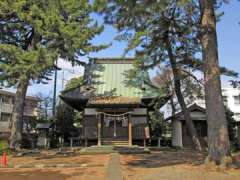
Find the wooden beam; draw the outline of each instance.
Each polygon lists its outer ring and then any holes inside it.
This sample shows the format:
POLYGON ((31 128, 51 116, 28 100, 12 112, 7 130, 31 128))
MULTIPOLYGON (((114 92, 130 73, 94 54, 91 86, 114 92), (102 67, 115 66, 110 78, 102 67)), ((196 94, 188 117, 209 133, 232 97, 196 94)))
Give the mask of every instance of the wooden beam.
POLYGON ((131 115, 129 115, 128 124, 128 138, 129 146, 132 146, 132 124, 131 115))
POLYGON ((101 117, 99 114, 98 119, 97 128, 98 132, 97 130, 98 134, 98 146, 101 146, 101 117))

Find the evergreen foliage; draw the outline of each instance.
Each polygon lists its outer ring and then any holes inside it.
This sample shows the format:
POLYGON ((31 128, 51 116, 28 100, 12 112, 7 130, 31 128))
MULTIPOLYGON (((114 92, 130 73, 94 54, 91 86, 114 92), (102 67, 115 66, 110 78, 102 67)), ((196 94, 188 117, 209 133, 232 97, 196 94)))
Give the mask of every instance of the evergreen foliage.
POLYGON ((96 46, 92 44, 92 39, 103 31, 103 26, 100 26, 90 18, 90 14, 93 10, 91 5, 88 0, 9 0, 4 0, 0 2, 0 28, 1 32, 0 37, 0 82, 5 81, 10 86, 17 85, 16 97, 11 120, 11 128, 10 147, 13 149, 18 149, 22 138, 21 134, 22 130, 23 108, 27 89, 31 82, 47 82, 53 69, 58 68, 53 64, 59 57, 71 62, 74 65, 85 65, 84 61, 79 60, 81 56, 85 56, 91 52, 95 52, 107 47, 103 45, 96 46))
POLYGON ((71 135, 71 133, 74 129, 74 125, 73 127, 74 121, 74 109, 71 107, 62 102, 58 104, 56 108, 56 124, 57 130, 62 137, 66 137, 66 141, 68 136, 69 138, 71 135))
POLYGON ((91 40, 98 34, 102 32, 103 27, 93 22, 89 15, 93 9, 87 0, 82 0, 78 1, 72 0, 12 0, 5 0, 0 2, 0 28, 1 32, 0 39, 0 55, 1 65, 0 63, 1 80, 5 80, 11 85, 17 84, 20 77, 26 76, 31 80, 38 80, 45 79, 50 80, 47 76, 54 66, 54 62, 58 57, 63 58, 75 64, 84 64, 84 62, 79 61, 79 57, 87 54, 90 52, 97 51, 103 48, 105 46, 96 46, 92 45, 91 40))
POLYGON ((38 106, 39 112, 38 116, 38 120, 48 121, 51 116, 52 108, 53 98, 51 97, 51 93, 47 94, 44 94, 40 92, 36 96, 39 100, 38 106))
POLYGON ((226 108, 226 116, 228 127, 229 139, 230 141, 234 141, 235 139, 235 131, 236 131, 235 129, 236 125, 236 121, 233 116, 234 116, 234 113, 228 108, 226 108))
MULTIPOLYGON (((136 50, 137 59, 139 59, 137 69, 146 70, 162 65, 166 67, 171 67, 173 73, 174 89, 180 105, 184 113, 188 128, 196 147, 200 150, 199 141, 194 137, 197 137, 196 131, 191 120, 190 115, 187 109, 182 90, 182 86, 188 93, 197 86, 192 86, 194 80, 196 85, 200 82, 194 75, 195 70, 202 72, 205 70, 203 61, 198 57, 202 52, 202 47, 201 36, 203 32, 200 21, 201 21, 201 12, 199 8, 199 2, 187 0, 177 1, 138 1, 134 0, 126 1, 101 1, 95 0, 96 8, 99 12, 104 14, 105 22, 106 23, 114 25, 121 34, 116 38, 119 40, 126 40, 129 42, 125 52, 132 50, 136 50), (193 78, 189 82, 189 76, 193 78)), ((226 75, 237 76, 237 73, 230 71, 225 68, 221 68, 221 73, 226 75)), ((218 4, 216 3, 216 9, 218 4)))
MULTIPOLYGON (((82 121, 82 112, 77 111, 75 110, 71 107, 66 104, 62 101, 59 101, 61 102, 57 105, 56 112, 57 110, 56 117, 56 123, 59 134, 67 141, 68 141, 68 137, 78 136, 79 134, 77 133, 79 133, 77 128, 79 128, 83 125, 81 123, 82 121)), ((63 93, 79 87, 83 84, 83 78, 81 75, 80 77, 76 77, 69 80, 65 87, 65 89, 61 92, 63 93)))
POLYGON ((63 93, 67 92, 68 91, 72 90, 81 86, 82 84, 83 86, 83 78, 81 75, 80 77, 76 77, 69 80, 64 89, 62 92, 63 93))
POLYGON ((138 1, 133 0, 129 1, 109 1, 104 5, 103 3, 97 4, 103 1, 95 1, 99 8, 99 11, 105 13, 105 22, 114 25, 119 31, 121 33, 118 39, 123 40, 127 40, 129 44, 125 52, 135 49, 137 58, 139 60, 137 64, 137 69, 144 70, 152 69, 160 65, 167 67, 171 67, 173 73, 174 87, 179 103, 184 113, 188 128, 196 148, 201 150, 200 142, 197 137, 197 133, 191 120, 190 114, 187 109, 182 93, 181 84, 182 86, 181 80, 186 77, 186 71, 190 76, 191 72, 187 71, 190 66, 190 62, 194 62, 199 60, 196 55, 196 54, 200 52, 200 42, 197 37, 199 24, 198 25, 199 15, 195 3, 188 1, 138 1))

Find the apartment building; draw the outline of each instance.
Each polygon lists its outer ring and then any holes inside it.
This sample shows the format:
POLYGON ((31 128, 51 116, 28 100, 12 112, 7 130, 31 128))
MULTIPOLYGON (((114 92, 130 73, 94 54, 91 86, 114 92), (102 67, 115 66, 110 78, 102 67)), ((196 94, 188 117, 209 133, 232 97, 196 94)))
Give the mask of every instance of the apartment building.
MULTIPOLYGON (((15 99, 15 93, 3 90, 0 90, 0 138, 6 137, 9 135, 10 131, 9 126, 9 122, 13 109, 13 107, 15 99)), ((23 119, 25 123, 24 125, 28 124, 28 122, 36 119, 38 115, 38 108, 37 108, 39 100, 38 98, 30 96, 27 96, 25 101, 24 112, 24 119, 23 119)))
POLYGON ((223 88, 222 91, 224 103, 234 114, 234 118, 239 124, 240 122, 240 89, 238 88, 223 88))

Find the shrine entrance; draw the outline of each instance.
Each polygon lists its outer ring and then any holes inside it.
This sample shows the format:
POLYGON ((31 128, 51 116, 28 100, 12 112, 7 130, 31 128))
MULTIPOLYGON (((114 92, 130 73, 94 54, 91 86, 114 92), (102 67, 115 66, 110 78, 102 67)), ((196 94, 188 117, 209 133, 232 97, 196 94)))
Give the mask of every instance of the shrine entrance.
POLYGON ((97 116, 99 124, 98 127, 98 141, 102 141, 106 140, 111 141, 119 141, 124 140, 130 142, 129 144, 131 145, 132 137, 132 127, 130 117, 130 112, 125 113, 121 114, 110 114, 102 112, 99 112, 97 116), (130 141, 128 140, 131 139, 130 141), (129 125, 130 123, 130 127, 129 125))
POLYGON ((103 116, 102 123, 102 138, 112 138, 117 139, 128 138, 128 117, 112 116, 103 116))

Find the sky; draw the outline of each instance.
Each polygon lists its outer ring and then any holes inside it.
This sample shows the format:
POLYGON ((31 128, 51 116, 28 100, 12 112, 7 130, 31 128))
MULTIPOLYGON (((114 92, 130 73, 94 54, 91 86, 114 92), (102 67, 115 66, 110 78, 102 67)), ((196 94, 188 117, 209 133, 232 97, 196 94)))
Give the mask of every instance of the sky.
MULTIPOLYGON (((218 22, 217 27, 218 42, 219 54, 219 61, 221 66, 224 66, 230 69, 240 73, 240 20, 240 2, 236 0, 230 0, 230 4, 225 4, 221 9, 224 13, 224 14, 221 18, 220 22, 218 22)), ((222 82, 223 86, 226 85, 228 78, 224 77, 222 77, 222 82)))
MULTIPOLYGON (((219 9, 225 13, 221 18, 217 25, 217 29, 219 52, 219 57, 220 65, 240 73, 240 19, 240 3, 236 0, 230 0, 230 4, 225 4, 219 9)), ((117 31, 113 27, 109 26, 105 26, 105 30, 101 35, 96 37, 93 41, 93 43, 98 44, 107 44, 111 43, 113 45, 108 48, 97 53, 92 53, 90 57, 118 57, 122 55, 127 44, 124 42, 119 42, 113 39, 117 35, 117 31)), ((72 67, 71 64, 65 62, 65 61, 61 59, 58 61, 58 66, 63 69, 58 72, 57 89, 57 94, 61 91, 68 80, 74 77, 83 75, 83 67, 72 67)), ((50 81, 47 85, 39 84, 34 84, 29 87, 27 94, 30 95, 36 95, 40 93, 51 95, 53 94, 53 81, 50 81)), ((228 83, 229 78, 225 77, 222 77, 222 86, 229 86, 228 83)), ((96 15, 93 15, 93 18, 102 23, 102 18, 96 15)), ((133 56, 133 53, 126 55, 129 56, 133 56)))

